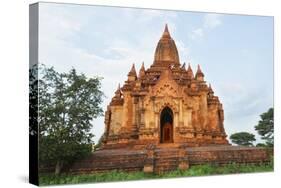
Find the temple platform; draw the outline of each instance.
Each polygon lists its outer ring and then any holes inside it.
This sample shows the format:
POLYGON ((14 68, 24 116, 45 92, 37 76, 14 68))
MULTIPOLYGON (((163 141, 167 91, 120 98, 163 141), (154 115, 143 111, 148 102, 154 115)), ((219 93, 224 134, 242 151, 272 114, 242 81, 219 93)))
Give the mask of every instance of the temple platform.
POLYGON ((113 170, 130 171, 143 171, 149 173, 157 173, 179 169, 185 170, 194 165, 205 164, 215 164, 220 165, 232 163, 256 164, 269 162, 273 151, 268 149, 256 147, 250 147, 232 146, 228 145, 224 146, 215 146, 193 147, 186 147, 182 145, 177 145, 161 144, 159 145, 149 145, 145 148, 141 149, 132 148, 112 149, 105 149, 93 152, 91 156, 83 160, 78 161, 70 168, 70 172, 75 174, 86 173, 93 173, 104 172, 113 170))

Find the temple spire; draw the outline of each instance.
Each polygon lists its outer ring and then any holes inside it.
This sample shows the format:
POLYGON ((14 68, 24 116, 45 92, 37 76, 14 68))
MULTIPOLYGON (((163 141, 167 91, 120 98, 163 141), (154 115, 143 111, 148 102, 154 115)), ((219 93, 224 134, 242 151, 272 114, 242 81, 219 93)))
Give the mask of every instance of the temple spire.
POLYGON ((168 29, 168 25, 166 24, 165 23, 165 27, 164 31, 169 33, 168 29))
POLYGON ((139 78, 143 78, 141 77, 145 76, 145 71, 144 62, 142 62, 142 65, 139 72, 139 78))
POLYGON ((122 93, 120 86, 120 83, 119 83, 117 88, 115 92, 115 94, 110 103, 110 105, 121 105, 123 104, 123 100, 122 93))
POLYGON ((135 64, 133 64, 130 71, 129 70, 128 76, 136 76, 135 64))
POLYGON ((167 67, 168 67, 172 65, 176 67, 179 67, 180 65, 179 57, 177 48, 175 42, 172 38, 170 34, 168 29, 168 25, 166 23, 164 31, 157 45, 154 56, 154 65, 158 66, 167 67))
POLYGON ((212 98, 214 96, 214 92, 211 86, 211 84, 209 84, 208 90, 209 88, 208 96, 212 98))
POLYGON ((135 69, 135 65, 133 64, 131 69, 128 74, 128 81, 135 81, 137 78, 136 70, 135 69))
POLYGON ((204 81, 204 75, 199 64, 198 63, 197 71, 195 77, 196 79, 200 81, 204 81))
POLYGON ((120 84, 119 82, 117 90, 115 92, 115 97, 120 98, 122 94, 120 86, 120 84))
POLYGON ((169 25, 165 24, 165 28, 163 33, 162 38, 171 38, 168 28, 168 26, 169 25))
POLYGON ((194 77, 193 71, 190 65, 190 64, 189 62, 187 71, 188 77, 193 79, 194 77))
POLYGON ((186 70, 185 65, 186 67, 186 63, 184 62, 181 68, 181 69, 185 71, 186 70))

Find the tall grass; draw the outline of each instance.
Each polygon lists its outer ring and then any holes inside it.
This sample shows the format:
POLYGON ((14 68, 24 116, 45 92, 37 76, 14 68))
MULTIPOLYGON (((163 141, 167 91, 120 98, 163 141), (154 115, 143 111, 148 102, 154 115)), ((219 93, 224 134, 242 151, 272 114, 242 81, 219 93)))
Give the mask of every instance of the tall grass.
POLYGON ((192 166, 187 170, 178 170, 157 174, 151 173, 153 174, 149 174, 142 172, 131 172, 113 171, 104 173, 88 174, 75 175, 69 174, 63 174, 56 176, 53 174, 41 174, 39 180, 40 185, 70 184, 84 183, 99 182, 118 181, 141 180, 145 179, 168 178, 180 177, 199 176, 209 175, 224 174, 243 173, 262 172, 268 172, 273 171, 273 162, 265 164, 236 164, 234 163, 221 166, 217 165, 202 165, 192 166))

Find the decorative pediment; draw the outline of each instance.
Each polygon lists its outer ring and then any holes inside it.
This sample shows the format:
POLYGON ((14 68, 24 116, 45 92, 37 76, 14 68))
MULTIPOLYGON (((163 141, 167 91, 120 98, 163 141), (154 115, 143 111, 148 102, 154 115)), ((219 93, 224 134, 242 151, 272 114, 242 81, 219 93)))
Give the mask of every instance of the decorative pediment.
POLYGON ((163 97, 165 98, 157 98, 159 99, 155 101, 155 112, 161 113, 160 112, 166 107, 167 107, 171 108, 174 113, 180 112, 179 111, 179 106, 178 101, 177 101, 171 97, 167 96, 163 97))
POLYGON ((160 77, 155 86, 152 87, 150 93, 151 96, 159 97, 168 96, 177 97, 181 97, 182 95, 182 90, 181 88, 176 81, 174 81, 171 70, 169 68, 165 70, 164 70, 160 76, 160 77))
POLYGON ((178 96, 178 92, 172 85, 168 84, 165 84, 163 85, 158 88, 157 89, 154 93, 154 96, 176 96, 174 97, 178 96))

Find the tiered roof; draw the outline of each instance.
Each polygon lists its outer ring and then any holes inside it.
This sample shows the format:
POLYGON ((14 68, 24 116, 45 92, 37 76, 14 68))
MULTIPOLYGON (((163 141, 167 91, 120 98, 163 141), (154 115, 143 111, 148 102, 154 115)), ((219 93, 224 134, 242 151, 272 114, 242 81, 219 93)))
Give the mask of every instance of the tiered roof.
MULTIPOLYGON (((172 76, 175 81, 180 85, 184 87, 190 88, 190 93, 196 94, 200 90, 210 91, 211 96, 213 92, 212 88, 207 86, 204 80, 204 74, 201 69, 200 65, 198 65, 197 70, 195 76, 194 75, 190 63, 188 65, 187 71, 185 67, 185 62, 182 66, 180 63, 177 49, 176 45, 169 32, 167 24, 165 27, 164 31, 157 45, 154 57, 154 61, 152 65, 146 70, 143 62, 138 74, 138 76, 136 72, 135 65, 133 64, 131 69, 128 74, 128 79, 120 90, 124 91, 132 91, 139 94, 142 92, 144 93, 147 92, 149 87, 155 85, 160 77, 162 71, 168 69, 172 72, 172 76)), ((211 97, 214 98, 214 96, 211 97)))

